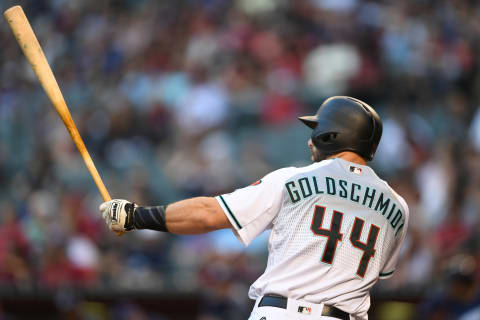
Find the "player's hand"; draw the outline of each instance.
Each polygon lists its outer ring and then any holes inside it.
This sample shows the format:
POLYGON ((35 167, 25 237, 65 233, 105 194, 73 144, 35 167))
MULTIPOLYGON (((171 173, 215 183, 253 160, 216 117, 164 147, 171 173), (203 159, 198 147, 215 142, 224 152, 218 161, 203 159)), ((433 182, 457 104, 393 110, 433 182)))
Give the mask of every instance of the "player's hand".
POLYGON ((117 234, 125 232, 134 230, 134 225, 133 221, 136 205, 133 203, 126 200, 120 199, 114 199, 109 201, 102 203, 99 207, 103 217, 110 230, 116 232, 117 234))

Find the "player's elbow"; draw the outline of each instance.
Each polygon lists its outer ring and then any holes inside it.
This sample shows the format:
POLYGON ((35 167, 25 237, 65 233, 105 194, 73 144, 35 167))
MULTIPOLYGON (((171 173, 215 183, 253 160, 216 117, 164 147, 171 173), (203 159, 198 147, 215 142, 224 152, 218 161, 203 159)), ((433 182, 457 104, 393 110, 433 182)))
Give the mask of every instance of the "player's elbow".
POLYGON ((230 227, 230 223, 215 198, 204 198, 202 202, 202 207, 200 210, 201 214, 199 216, 201 221, 197 221, 202 228, 204 232, 209 232, 230 227))

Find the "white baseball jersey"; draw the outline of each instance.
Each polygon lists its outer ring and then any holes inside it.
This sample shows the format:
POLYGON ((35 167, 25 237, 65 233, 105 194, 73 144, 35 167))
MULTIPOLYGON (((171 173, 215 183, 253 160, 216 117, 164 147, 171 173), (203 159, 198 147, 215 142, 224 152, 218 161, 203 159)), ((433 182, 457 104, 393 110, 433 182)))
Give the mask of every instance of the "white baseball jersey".
POLYGON ((288 298, 332 305, 354 315, 356 319, 366 319, 370 303, 369 289, 380 279, 388 278, 393 274, 401 246, 406 234, 409 213, 407 204, 386 182, 380 179, 370 167, 336 158, 322 161, 302 168, 289 167, 277 170, 250 186, 217 197, 218 201, 234 228, 234 233, 245 246, 266 229, 272 228, 268 246, 269 254, 266 270, 249 289, 249 298, 256 299, 266 294, 277 294, 288 298))

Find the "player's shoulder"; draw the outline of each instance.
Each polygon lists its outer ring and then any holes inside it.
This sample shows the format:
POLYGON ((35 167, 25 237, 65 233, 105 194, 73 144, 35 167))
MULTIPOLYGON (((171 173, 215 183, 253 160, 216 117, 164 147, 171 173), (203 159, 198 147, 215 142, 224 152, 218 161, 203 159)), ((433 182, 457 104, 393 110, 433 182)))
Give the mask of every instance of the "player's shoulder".
POLYGON ((294 167, 284 167, 279 169, 278 169, 269 173, 262 178, 261 180, 286 180, 295 175, 297 171, 296 169, 298 168, 294 167))
POLYGON ((315 162, 311 164, 303 166, 295 166, 285 167, 272 172, 269 174, 274 176, 281 177, 287 180, 295 177, 308 174, 312 172, 317 172, 324 170, 327 172, 331 172, 339 169, 336 165, 335 159, 328 159, 319 162, 315 162))
POLYGON ((286 180, 299 175, 307 174, 318 169, 323 167, 327 167, 333 163, 331 160, 325 160, 323 161, 314 163, 309 165, 297 167, 294 166, 286 167, 276 170, 268 174, 266 177, 271 176, 282 178, 286 180))

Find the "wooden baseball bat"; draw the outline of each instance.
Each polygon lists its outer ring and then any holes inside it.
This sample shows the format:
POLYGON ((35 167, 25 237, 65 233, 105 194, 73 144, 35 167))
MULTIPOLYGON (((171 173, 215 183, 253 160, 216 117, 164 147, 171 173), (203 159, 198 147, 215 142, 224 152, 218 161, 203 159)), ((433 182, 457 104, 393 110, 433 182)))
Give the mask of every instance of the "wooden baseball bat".
POLYGON ((43 88, 69 132, 89 171, 104 201, 109 201, 111 198, 93 162, 73 120, 70 112, 42 49, 21 6, 16 5, 4 11, 4 16, 8 23, 17 41, 43 88))

